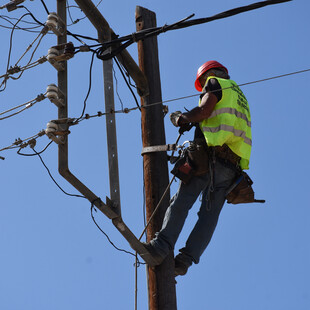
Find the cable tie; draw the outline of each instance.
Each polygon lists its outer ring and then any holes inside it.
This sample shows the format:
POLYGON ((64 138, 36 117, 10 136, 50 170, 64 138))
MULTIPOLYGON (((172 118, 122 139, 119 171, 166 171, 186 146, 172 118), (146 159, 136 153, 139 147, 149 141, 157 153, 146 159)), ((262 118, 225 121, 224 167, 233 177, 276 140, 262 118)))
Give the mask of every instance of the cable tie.
POLYGON ((98 111, 97 114, 98 117, 100 117, 104 114, 100 111, 98 111))
POLYGON ((123 108, 123 112, 127 114, 128 113, 131 111, 127 108, 125 108, 124 110, 123 108))
POLYGON ((85 119, 89 119, 90 117, 90 115, 89 114, 85 114, 85 119))

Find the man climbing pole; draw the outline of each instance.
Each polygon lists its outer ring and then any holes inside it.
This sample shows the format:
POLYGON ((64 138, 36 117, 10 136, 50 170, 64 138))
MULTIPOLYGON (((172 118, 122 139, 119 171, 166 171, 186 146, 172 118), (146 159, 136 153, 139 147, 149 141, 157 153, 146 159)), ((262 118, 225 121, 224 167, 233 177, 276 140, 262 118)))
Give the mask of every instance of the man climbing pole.
POLYGON ((242 170, 249 168, 249 163, 252 143, 251 134, 251 122, 248 102, 243 93, 234 81, 230 80, 227 68, 216 61, 207 61, 198 70, 195 85, 196 90, 201 91, 199 106, 186 113, 174 112, 169 116, 174 126, 179 127, 181 132, 187 129, 189 124, 198 123, 192 147, 188 147, 186 159, 181 164, 177 163, 173 171, 181 180, 178 191, 171 200, 170 205, 166 212, 161 230, 157 233, 154 239, 144 245, 159 265, 174 247, 190 209, 201 193, 202 200, 196 223, 186 242, 185 246, 175 258, 175 275, 185 275, 192 263, 198 264, 201 256, 212 238, 221 211, 228 193, 233 186, 236 179, 242 174, 242 170), (201 150, 199 156, 191 156, 191 149, 201 150))

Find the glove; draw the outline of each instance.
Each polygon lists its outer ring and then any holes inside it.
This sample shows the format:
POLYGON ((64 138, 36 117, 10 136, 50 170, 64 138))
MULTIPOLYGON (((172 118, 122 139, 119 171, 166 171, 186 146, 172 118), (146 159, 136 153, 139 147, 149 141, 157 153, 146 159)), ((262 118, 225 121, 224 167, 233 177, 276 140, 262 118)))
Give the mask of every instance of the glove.
POLYGON ((182 112, 181 111, 177 111, 170 114, 170 119, 172 123, 175 127, 179 127, 178 122, 179 119, 182 114, 182 112))
POLYGON ((195 125, 191 123, 185 123, 187 124, 183 124, 180 126, 179 133, 182 134, 186 131, 192 130, 190 129, 195 125))

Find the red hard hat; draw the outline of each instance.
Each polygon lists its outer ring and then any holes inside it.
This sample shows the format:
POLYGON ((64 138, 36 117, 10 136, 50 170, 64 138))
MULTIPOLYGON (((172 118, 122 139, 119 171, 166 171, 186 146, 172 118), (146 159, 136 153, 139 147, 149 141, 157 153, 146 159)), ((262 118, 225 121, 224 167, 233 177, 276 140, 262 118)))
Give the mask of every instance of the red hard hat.
POLYGON ((213 60, 209 61, 208 61, 198 68, 197 74, 195 82, 195 88, 199 91, 201 92, 203 87, 200 82, 199 79, 204 73, 213 68, 221 68, 225 69, 227 73, 229 73, 228 72, 227 68, 223 66, 223 65, 216 61, 213 60))

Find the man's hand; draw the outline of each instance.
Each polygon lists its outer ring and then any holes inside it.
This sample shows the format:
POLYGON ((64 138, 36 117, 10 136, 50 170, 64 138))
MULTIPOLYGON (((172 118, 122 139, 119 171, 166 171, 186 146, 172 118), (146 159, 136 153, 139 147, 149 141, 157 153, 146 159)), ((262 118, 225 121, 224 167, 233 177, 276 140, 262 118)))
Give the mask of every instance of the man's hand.
POLYGON ((182 124, 179 129, 179 133, 182 134, 186 131, 192 130, 190 129, 196 124, 188 123, 186 124, 182 124))
POLYGON ((181 111, 177 111, 170 114, 170 119, 172 123, 175 127, 179 127, 178 121, 180 117, 182 114, 182 112, 181 111))

